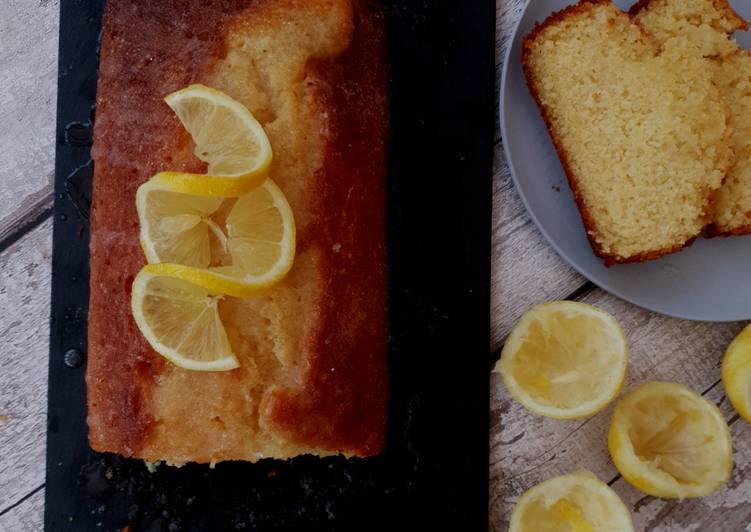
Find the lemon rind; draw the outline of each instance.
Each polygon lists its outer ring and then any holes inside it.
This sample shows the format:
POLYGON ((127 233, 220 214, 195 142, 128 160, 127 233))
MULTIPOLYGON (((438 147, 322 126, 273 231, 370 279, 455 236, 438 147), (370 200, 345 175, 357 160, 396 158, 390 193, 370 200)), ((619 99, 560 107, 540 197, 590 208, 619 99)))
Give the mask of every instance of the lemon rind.
POLYGON ((144 266, 145 270, 152 274, 168 276, 188 282, 205 289, 215 295, 226 295, 241 298, 251 298, 260 296, 264 294, 286 275, 291 266, 273 270, 262 276, 248 276, 244 278, 235 277, 210 270, 170 263, 156 263, 144 266))
POLYGON ((734 339, 728 347, 723 358, 721 372, 723 385, 727 396, 732 405, 741 417, 751 424, 751 325, 747 325, 734 339))

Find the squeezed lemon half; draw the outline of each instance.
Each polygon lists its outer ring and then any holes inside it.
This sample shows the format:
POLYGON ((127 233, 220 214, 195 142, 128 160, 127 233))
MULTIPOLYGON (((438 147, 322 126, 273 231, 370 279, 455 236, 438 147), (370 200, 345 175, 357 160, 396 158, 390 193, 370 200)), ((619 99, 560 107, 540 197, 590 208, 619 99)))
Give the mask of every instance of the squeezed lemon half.
POLYGON ((507 339, 496 367, 511 395, 529 410, 543 416, 560 419, 580 418, 591 415, 602 409, 616 396, 622 385, 627 367, 627 344, 622 329, 612 316, 593 306, 571 301, 558 301, 539 305, 524 314, 507 339))
POLYGON ((749 325, 736 337, 727 349, 722 362, 722 379, 725 390, 730 402, 743 419, 751 423, 751 325, 749 325))
POLYGON ((705 496, 721 487, 730 477, 732 469, 732 444, 728 425, 717 407, 695 392, 680 384, 661 382, 649 382, 638 387, 619 402, 614 411, 608 435, 608 444, 611 456, 617 468, 624 478, 636 488, 653 496, 679 499, 705 496))
POLYGON ((633 532, 633 526, 630 513, 616 493, 607 484, 597 479, 590 471, 581 471, 547 480, 525 492, 514 507, 511 518, 509 532, 569 531, 574 532, 633 532))

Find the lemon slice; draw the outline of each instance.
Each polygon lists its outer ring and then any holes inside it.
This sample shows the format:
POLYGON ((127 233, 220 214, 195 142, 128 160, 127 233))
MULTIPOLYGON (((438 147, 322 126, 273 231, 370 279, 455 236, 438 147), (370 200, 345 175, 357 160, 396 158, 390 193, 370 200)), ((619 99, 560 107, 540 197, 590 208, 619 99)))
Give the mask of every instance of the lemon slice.
POLYGON ((239 367, 219 315, 218 304, 220 297, 200 287, 174 277, 161 275, 150 270, 152 265, 147 265, 138 274, 133 282, 131 302, 133 316, 140 330, 153 349, 176 365, 185 369, 205 371, 225 371, 239 367))
POLYGON ((732 468, 732 445, 728 425, 716 406, 685 386, 667 382, 650 382, 639 387, 619 402, 615 409, 609 430, 608 441, 611 457, 622 476, 637 489, 654 496, 668 498, 688 498, 704 496, 716 490, 729 479, 732 468))
POLYGON ((524 314, 505 342, 501 357, 496 367, 511 395, 529 410, 543 416, 560 419, 573 419, 592 415, 606 406, 618 393, 624 380, 627 363, 627 343, 622 330, 616 320, 605 312, 589 305, 568 301, 559 301, 539 305, 524 314))
POLYGON ((607 484, 597 479, 590 471, 581 471, 547 480, 525 492, 514 507, 511 517, 509 532, 533 532, 563 530, 574 532, 633 532, 633 526, 630 513, 616 493, 607 484))
POLYGON ((248 109, 238 102, 220 91, 199 84, 195 84, 166 96, 165 101, 174 111, 195 142, 195 155, 208 165, 207 175, 176 172, 164 172, 157 174, 162 180, 170 182, 173 191, 205 196, 226 197, 240 196, 263 182, 272 159, 272 149, 263 128, 248 109))
POLYGON ((722 364, 722 380, 727 395, 731 403, 736 410, 746 421, 751 422, 751 325, 748 325, 732 342, 725 353, 722 364))
POLYGON ((219 225, 211 219, 211 215, 221 206, 223 199, 170 191, 164 184, 152 179, 139 187, 136 198, 136 204, 139 217, 142 247, 149 263, 170 262, 206 269, 211 263, 210 231, 226 246, 226 236, 219 225))
POLYGON ((284 277, 292 267, 295 253, 295 224, 291 209, 283 193, 273 181, 267 179, 263 184, 236 200, 225 221, 226 235, 220 226, 210 220, 211 198, 194 197, 188 200, 182 193, 169 192, 167 196, 161 196, 160 185, 144 185, 139 191, 139 216, 142 222, 142 242, 149 262, 156 263, 151 271, 188 281, 214 293, 242 297, 253 297, 265 291, 284 277), (212 262, 210 255, 207 263, 205 252, 209 247, 209 231, 214 232, 226 245, 231 263, 226 265, 205 267, 212 262), (162 216, 177 211, 176 219, 162 216), (159 206, 163 201, 172 202, 171 207, 159 206), (187 252, 194 252, 195 256, 185 257, 187 252), (163 230, 165 224, 170 231, 163 230))

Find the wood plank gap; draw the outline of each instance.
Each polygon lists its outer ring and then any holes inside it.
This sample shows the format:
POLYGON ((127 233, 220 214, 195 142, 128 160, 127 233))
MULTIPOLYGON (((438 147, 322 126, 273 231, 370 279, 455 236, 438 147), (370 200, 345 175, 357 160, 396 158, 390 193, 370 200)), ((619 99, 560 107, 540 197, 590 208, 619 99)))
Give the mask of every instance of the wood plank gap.
POLYGON ((0 511, 0 517, 1 517, 20 505, 30 498, 39 491, 45 487, 45 483, 41 484, 15 502, 6 508, 0 511))
POLYGON ((47 197, 45 200, 41 201, 26 215, 16 224, 13 230, 4 235, 0 235, 0 253, 4 252, 12 245, 39 226, 51 216, 53 212, 52 199, 47 197))
POLYGON ((585 297, 593 291, 596 287, 592 282, 587 281, 575 290, 564 299, 566 300, 577 301, 585 297))
POLYGON ((718 379, 712 384, 699 394, 703 396, 710 392, 713 389, 721 382, 721 379, 718 379))

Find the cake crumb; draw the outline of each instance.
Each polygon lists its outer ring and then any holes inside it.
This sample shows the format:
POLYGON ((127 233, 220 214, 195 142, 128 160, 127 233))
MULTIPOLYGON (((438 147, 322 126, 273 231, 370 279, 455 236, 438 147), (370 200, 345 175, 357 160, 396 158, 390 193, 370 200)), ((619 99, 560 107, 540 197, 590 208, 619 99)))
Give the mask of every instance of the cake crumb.
POLYGON ((149 473, 153 473, 157 470, 158 466, 162 464, 164 462, 158 460, 153 462, 144 460, 144 463, 149 473))

